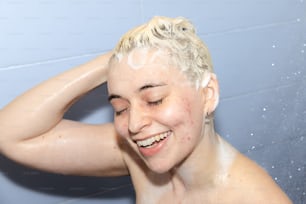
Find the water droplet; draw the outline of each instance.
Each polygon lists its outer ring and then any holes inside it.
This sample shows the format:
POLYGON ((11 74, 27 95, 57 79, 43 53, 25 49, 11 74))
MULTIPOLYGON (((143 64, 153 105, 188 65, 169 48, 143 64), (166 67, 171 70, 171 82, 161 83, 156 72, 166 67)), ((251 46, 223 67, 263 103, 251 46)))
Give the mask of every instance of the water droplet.
POLYGON ((265 112, 266 110, 267 112, 267 108, 265 106, 262 110, 265 112))
POLYGON ((273 164, 271 168, 274 169, 275 167, 273 164))
POLYGON ((272 48, 276 48, 276 45, 272 45, 272 48))
POLYGON ((291 160, 290 163, 293 164, 294 164, 294 160, 291 160))
POLYGON ((274 62, 273 64, 272 62, 271 66, 275 66, 274 62))
POLYGON ((306 192, 303 192, 303 196, 305 196, 306 194, 306 192))
POLYGON ((254 146, 252 146, 251 149, 253 150, 257 147, 254 146))
POLYGON ((277 177, 274 178, 277 182, 278 178, 277 177))
POLYGON ((251 133, 250 136, 254 136, 254 133, 251 133))
POLYGON ((301 49, 301 53, 304 53, 306 51, 302 50, 301 49))
POLYGON ((301 168, 300 167, 296 170, 301 171, 301 168))
POLYGON ((297 18, 296 21, 299 22, 301 21, 300 18, 297 18))
POLYGON ((289 175, 289 179, 292 179, 292 175, 289 175))

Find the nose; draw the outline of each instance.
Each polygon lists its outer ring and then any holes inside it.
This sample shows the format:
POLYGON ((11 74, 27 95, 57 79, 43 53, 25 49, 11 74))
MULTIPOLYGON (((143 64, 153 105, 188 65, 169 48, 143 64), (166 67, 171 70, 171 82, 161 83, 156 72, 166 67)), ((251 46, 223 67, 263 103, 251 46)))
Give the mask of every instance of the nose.
POLYGON ((139 107, 137 107, 133 106, 135 107, 130 107, 129 116, 129 125, 128 123, 129 132, 133 135, 138 133, 144 128, 149 125, 150 125, 151 121, 150 117, 149 116, 145 110, 139 107))

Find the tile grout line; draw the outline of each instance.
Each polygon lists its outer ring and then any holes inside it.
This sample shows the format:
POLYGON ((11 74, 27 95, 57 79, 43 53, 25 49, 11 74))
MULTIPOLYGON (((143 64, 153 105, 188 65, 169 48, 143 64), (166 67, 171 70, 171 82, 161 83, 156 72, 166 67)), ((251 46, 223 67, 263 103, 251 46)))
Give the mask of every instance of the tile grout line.
POLYGON ((53 59, 41 61, 31 63, 16 65, 7 66, 3 67, 0 67, 0 71, 16 70, 17 69, 27 68, 28 67, 41 65, 54 63, 71 60, 75 59, 79 59, 85 57, 89 57, 105 53, 107 51, 102 51, 104 52, 88 53, 86 54, 73 56, 60 58, 53 59))
POLYGON ((247 27, 240 27, 226 30, 214 32, 203 33, 199 33, 199 35, 206 37, 213 36, 223 35, 225 34, 236 33, 240 32, 256 30, 261 29, 267 28, 274 27, 282 25, 295 24, 299 23, 302 21, 299 19, 293 19, 291 20, 274 23, 267 24, 257 25, 247 27))
POLYGON ((273 90, 278 89, 280 89, 290 87, 297 84, 302 83, 299 81, 295 82, 292 82, 287 84, 275 86, 273 87, 269 87, 257 90, 252 91, 247 93, 242 93, 237 95, 225 97, 224 98, 220 98, 220 101, 225 101, 234 100, 241 97, 247 96, 254 95, 262 93, 273 90))

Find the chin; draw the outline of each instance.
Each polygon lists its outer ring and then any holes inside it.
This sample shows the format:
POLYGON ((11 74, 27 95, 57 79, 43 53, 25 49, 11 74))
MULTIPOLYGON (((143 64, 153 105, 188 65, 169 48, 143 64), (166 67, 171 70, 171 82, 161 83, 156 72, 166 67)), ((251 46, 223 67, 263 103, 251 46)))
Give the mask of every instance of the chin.
POLYGON ((167 173, 174 167, 168 160, 164 159, 155 159, 151 158, 149 159, 145 159, 145 162, 148 168, 152 171, 158 174, 162 174, 167 173))

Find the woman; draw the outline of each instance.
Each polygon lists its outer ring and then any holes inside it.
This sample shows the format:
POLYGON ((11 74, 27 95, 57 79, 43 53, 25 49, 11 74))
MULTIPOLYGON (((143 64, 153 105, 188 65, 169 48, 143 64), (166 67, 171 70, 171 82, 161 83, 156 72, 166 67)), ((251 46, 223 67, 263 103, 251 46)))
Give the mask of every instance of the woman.
POLYGON ((218 103, 219 94, 217 78, 213 73, 211 60, 207 48, 195 33, 193 25, 184 18, 155 17, 149 22, 130 31, 122 38, 113 52, 103 55, 92 61, 61 74, 37 86, 17 98, 0 111, 0 151, 9 158, 23 164, 46 171, 64 174, 96 176, 115 176, 130 175, 136 192, 137 203, 244 203, 268 203, 283 204, 291 202, 265 171, 226 142, 214 131, 213 113, 218 103), (114 124, 91 125, 63 119, 64 112, 83 95, 107 81, 108 86, 109 100, 115 111, 114 124))

